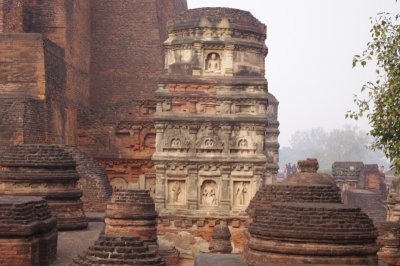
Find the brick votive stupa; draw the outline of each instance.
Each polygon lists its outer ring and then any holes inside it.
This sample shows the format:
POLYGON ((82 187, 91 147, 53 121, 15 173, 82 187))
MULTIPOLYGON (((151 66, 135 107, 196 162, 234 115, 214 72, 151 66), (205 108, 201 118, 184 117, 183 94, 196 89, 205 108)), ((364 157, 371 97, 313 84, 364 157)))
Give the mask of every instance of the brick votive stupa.
POLYGON ((212 238, 209 249, 211 253, 231 253, 232 251, 232 246, 230 241, 231 235, 229 228, 225 222, 221 222, 220 224, 216 225, 213 229, 212 234, 212 238))
POLYGON ((23 144, 10 146, 0 151, 0 191, 0 195, 31 196, 40 196, 47 200, 50 207, 57 219, 57 228, 61 230, 85 229, 88 225, 87 219, 83 211, 83 205, 80 199, 82 192, 76 186, 79 177, 76 171, 76 166, 74 161, 70 155, 62 148, 56 145, 36 144, 23 144))
MULTIPOLYGON (((266 185, 270 188, 263 188, 260 193, 267 191, 281 191, 269 196, 265 202, 258 202, 254 200, 250 209, 254 212, 253 220, 248 229, 248 235, 249 239, 244 254, 249 265, 277 265, 281 264, 290 265, 318 264, 323 265, 378 265, 377 251, 380 249, 376 243, 377 231, 371 219, 357 207, 348 206, 341 203, 331 192, 337 190, 336 186, 330 176, 316 173, 319 163, 314 159, 307 160, 298 162, 299 173, 289 178, 281 185, 266 185), (298 192, 296 188, 302 188, 298 192), (286 185, 287 191, 283 189, 286 185), (328 186, 332 186, 329 190, 328 186)), ((264 198, 257 195, 255 199, 264 199, 264 198)))
POLYGON ((151 250, 157 249, 157 225, 156 221, 157 215, 154 202, 148 190, 134 189, 129 190, 116 190, 113 195, 110 203, 107 205, 105 223, 105 234, 114 234, 132 236, 139 236, 144 243, 148 245, 151 250))
POLYGON ((396 222, 384 222, 378 225, 378 229, 379 233, 378 242, 381 247, 378 253, 379 259, 381 260, 389 266, 400 266, 400 223, 396 222))
POLYGON ((57 251, 57 231, 56 227, 57 221, 46 201, 39 197, 5 196, 0 196, 0 265, 19 265, 42 266, 46 266, 55 260, 57 251))
POLYGON ((158 255, 157 251, 150 251, 148 248, 138 236, 105 235, 100 235, 99 239, 95 243, 94 245, 89 247, 87 251, 73 259, 71 266, 85 266, 89 265, 94 266, 122 265, 151 266, 162 266, 166 265, 164 260, 158 255))

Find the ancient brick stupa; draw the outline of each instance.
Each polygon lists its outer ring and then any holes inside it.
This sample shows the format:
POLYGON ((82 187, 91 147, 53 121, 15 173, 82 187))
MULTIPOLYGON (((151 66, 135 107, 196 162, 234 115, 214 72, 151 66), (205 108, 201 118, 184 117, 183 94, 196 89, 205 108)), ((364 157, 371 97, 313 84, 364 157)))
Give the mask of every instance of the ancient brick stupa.
POLYGON ((105 234, 114 234, 132 236, 138 236, 148 245, 151 250, 157 249, 157 234, 156 219, 157 215, 154 202, 148 190, 134 189, 136 190, 119 190, 115 191, 110 202, 107 206, 105 224, 105 234))
POLYGON ((330 176, 316 173, 319 163, 314 159, 298 161, 299 173, 278 185, 269 185, 261 189, 249 209, 253 211, 253 220, 248 229, 249 239, 245 255, 248 265, 277 265, 282 264, 297 265, 310 264, 333 265, 378 265, 377 252, 379 248, 376 243, 377 231, 371 219, 358 208, 341 204, 337 197, 330 192, 337 190, 330 176), (301 190, 297 192, 296 187, 301 190))
POLYGON ((0 196, 0 265, 21 265, 44 266, 50 265, 51 262, 55 260, 57 251, 57 231, 56 226, 57 220, 53 215, 46 201, 39 197, 5 196, 0 196))
POLYGON ((89 265, 94 266, 130 265, 146 266, 164 266, 165 264, 164 260, 160 257, 156 251, 150 251, 146 245, 141 241, 139 237, 135 236, 105 235, 101 235, 94 245, 90 247, 82 254, 73 259, 71 266, 85 266, 89 265))
POLYGON ((45 198, 57 219, 57 227, 61 230, 69 230, 86 228, 88 224, 87 219, 83 211, 83 205, 80 199, 82 192, 76 186, 78 179, 75 163, 71 156, 60 147, 56 145, 33 144, 18 145, 10 146, 0 151, 0 191, 0 195, 39 196, 45 198))

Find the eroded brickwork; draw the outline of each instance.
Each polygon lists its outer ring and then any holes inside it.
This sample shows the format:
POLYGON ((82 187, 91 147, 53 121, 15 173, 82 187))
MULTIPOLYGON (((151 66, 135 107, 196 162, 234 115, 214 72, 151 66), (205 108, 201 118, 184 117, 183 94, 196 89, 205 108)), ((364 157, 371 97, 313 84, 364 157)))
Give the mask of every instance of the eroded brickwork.
POLYGON ((46 201, 39 197, 4 196, 0 196, 0 265, 20 265, 43 266, 48 266, 56 259, 57 249, 57 228, 56 230, 57 219, 53 215, 46 201))

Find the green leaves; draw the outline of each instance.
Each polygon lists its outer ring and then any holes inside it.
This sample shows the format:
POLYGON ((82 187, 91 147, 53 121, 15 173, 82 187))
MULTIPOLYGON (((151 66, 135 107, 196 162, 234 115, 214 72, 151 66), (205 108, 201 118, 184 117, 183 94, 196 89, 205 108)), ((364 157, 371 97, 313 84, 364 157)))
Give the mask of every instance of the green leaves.
POLYGON ((372 144, 372 148, 382 150, 385 154, 392 162, 398 173, 400 173, 400 22, 400 13, 393 16, 386 12, 378 13, 377 18, 371 18, 372 27, 370 31, 372 35, 372 41, 368 42, 366 50, 360 55, 354 55, 352 63, 353 67, 359 65, 363 67, 370 61, 376 63, 376 73, 378 77, 375 82, 368 82, 360 89, 365 98, 355 95, 354 100, 357 107, 357 111, 348 111, 345 117, 356 120, 364 115, 369 119, 372 130, 368 133, 375 138, 375 142, 372 144))

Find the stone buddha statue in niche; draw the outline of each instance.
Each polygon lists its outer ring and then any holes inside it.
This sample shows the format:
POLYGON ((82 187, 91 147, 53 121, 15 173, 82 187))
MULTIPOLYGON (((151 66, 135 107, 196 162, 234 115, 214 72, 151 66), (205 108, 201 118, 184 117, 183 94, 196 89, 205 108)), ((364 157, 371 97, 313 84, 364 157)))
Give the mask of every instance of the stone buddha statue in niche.
POLYGON ((206 63, 206 73, 220 73, 221 71, 221 67, 220 56, 216 53, 211 53, 207 56, 206 63))

